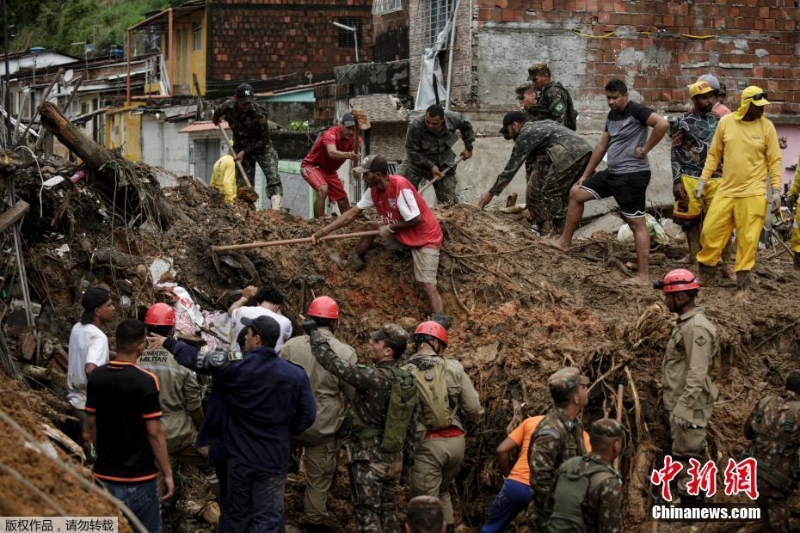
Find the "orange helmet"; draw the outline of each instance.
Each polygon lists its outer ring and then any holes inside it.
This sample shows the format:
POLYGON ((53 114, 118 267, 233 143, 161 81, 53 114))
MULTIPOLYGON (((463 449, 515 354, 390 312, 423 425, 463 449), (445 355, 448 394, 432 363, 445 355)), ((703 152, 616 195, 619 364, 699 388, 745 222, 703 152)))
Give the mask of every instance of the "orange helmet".
POLYGON ((144 317, 144 322, 147 325, 162 326, 174 326, 175 322, 175 312, 172 307, 165 303, 156 303, 149 308, 144 317))
POLYGON ((309 306, 307 313, 307 316, 330 319, 339 319, 339 305, 330 297, 324 295, 313 300, 309 306))
POLYGON ((415 341, 418 335, 419 336, 423 335, 430 336, 440 341, 446 345, 448 344, 448 336, 447 332, 443 326, 437 322, 433 321, 427 321, 419 324, 414 333, 415 341))
POLYGON ((665 293, 670 293, 694 290, 699 290, 700 285, 697 279, 693 273, 686 269, 676 269, 667 273, 663 280, 656 281, 653 288, 661 289, 665 293))

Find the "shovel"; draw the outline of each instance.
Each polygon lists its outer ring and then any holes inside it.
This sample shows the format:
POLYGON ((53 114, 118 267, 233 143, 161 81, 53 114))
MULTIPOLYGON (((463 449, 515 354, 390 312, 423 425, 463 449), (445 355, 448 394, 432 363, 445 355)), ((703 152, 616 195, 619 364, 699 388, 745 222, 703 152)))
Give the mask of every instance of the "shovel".
MULTIPOLYGON (((262 241, 244 244, 219 246, 211 246, 211 250, 212 262, 219 273, 220 270, 218 264, 217 253, 275 246, 307 243, 311 243, 311 237, 302 238, 272 241, 262 241)), ((330 235, 322 237, 317 241, 323 241, 364 237, 369 236, 377 236, 380 232, 376 230, 330 235)))
POLYGON ((434 179, 430 181, 417 191, 421 194, 435 183, 443 178, 448 174, 454 171, 459 163, 463 160, 463 156, 458 156, 452 166, 446 167, 439 177, 434 179))
POLYGON ((217 125, 217 126, 229 150, 230 155, 233 157, 247 187, 237 188, 237 198, 241 199, 245 202, 251 204, 258 200, 259 196, 251 184, 240 161, 237 159, 237 155, 221 123, 217 125))

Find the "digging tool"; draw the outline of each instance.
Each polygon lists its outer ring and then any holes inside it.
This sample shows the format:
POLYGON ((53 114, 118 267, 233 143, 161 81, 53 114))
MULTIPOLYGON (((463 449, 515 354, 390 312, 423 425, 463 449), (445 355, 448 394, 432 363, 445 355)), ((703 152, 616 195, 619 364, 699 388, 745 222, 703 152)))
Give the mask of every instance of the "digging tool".
POLYGON ((417 191, 421 194, 435 183, 443 178, 448 174, 455 171, 457 166, 463 159, 463 157, 459 155, 451 166, 445 168, 439 177, 434 179, 430 181, 417 191))
MULTIPOLYGON (((217 271, 220 271, 217 255, 216 254, 220 252, 225 252, 284 245, 289 245, 307 243, 311 243, 311 237, 306 238, 302 238, 272 241, 262 241, 244 244, 220 246, 211 246, 211 251, 212 261, 217 271)), ((317 241, 323 241, 356 238, 371 236, 377 236, 380 232, 376 230, 330 235, 322 237, 317 241)))
POLYGON ((229 139, 221 123, 217 125, 231 156, 233 157, 247 187, 238 188, 237 193, 237 197, 250 204, 254 203, 259 197, 248 178, 241 163, 237 158, 237 155, 234 148, 231 144, 229 139))

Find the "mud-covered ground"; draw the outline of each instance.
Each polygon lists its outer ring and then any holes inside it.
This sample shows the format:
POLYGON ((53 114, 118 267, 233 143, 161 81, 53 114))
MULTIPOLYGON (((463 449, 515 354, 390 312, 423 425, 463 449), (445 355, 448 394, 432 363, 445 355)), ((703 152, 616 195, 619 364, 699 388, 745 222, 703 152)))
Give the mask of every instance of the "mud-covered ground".
MULTIPOLYGON (((648 515, 652 499, 648 476, 667 446, 660 402, 660 363, 671 323, 658 290, 622 286, 625 265, 634 259, 633 249, 600 234, 581 242, 566 256, 542 245, 521 221, 510 215, 463 204, 435 211, 445 235, 439 270, 439 288, 453 322, 447 356, 460 359, 475 383, 488 414, 481 426, 469 428, 467 459, 453 491, 460 523, 477 531, 502 480, 493 463, 496 446, 524 415, 542 413, 550 406, 545 378, 564 364, 580 366, 594 381, 583 420, 587 424, 603 415, 616 416, 616 395, 623 390, 623 419, 627 432, 621 470, 627 489, 626 531, 653 531, 648 515)), ((356 273, 340 269, 336 260, 346 258, 354 241, 259 248, 216 257, 216 265, 209 246, 307 237, 323 224, 270 211, 252 212, 242 205, 226 206, 201 183, 187 179, 164 193, 179 216, 168 229, 148 221, 149 212, 122 216, 85 181, 42 190, 39 174, 30 170, 17 176, 17 194, 32 205, 23 232, 29 282, 33 299, 44 306, 37 322, 43 345, 66 347, 70 328, 80 315, 79 295, 83 286, 104 283, 119 302, 120 316, 139 316, 152 302, 168 300, 164 292, 154 288, 146 268, 156 257, 171 257, 178 281, 204 309, 225 309, 238 290, 249 284, 273 285, 287 294, 289 302, 285 314, 294 320, 313 298, 327 293, 341 303, 342 315, 337 335, 363 353, 368 332, 391 320, 412 328, 426 317, 426 299, 414 286, 411 256, 387 251, 379 241, 369 253, 366 270, 356 273), (69 251, 55 251, 67 243, 69 251)), ((786 373, 797 366, 800 281, 787 254, 775 255, 779 248, 760 252, 751 296, 734 299, 734 281, 722 279, 719 286, 703 288, 699 299, 718 328, 723 349, 716 380, 721 392, 710 428, 709 455, 721 466, 743 446, 742 425, 758 398, 780 389, 786 373)), ((13 468, 75 515, 113 514, 113 508, 73 482, 48 460, 24 445, 23 439, 0 420, 0 462, 13 468)), ((51 370, 50 381, 25 391, 3 375, 0 379, 1 409, 44 441, 39 427, 43 421, 78 436, 62 396, 64 374, 46 348, 39 363, 51 370)), ((52 510, 16 480, 0 470, 0 492, 11 495, 0 502, 0 515, 52 514, 52 510)), ((200 478, 187 471, 186 504, 177 506, 177 529, 202 530, 201 520, 189 517, 206 501, 200 478)), ((341 466, 329 502, 335 522, 344 530, 352 526, 346 472, 341 466)), ((292 525, 302 525, 302 476, 292 474, 287 485, 287 518, 292 525)), ((681 250, 674 247, 652 253, 651 276, 656 279, 677 265, 681 250)), ((706 529, 732 532, 735 524, 710 525, 706 529)), ((661 525, 659 531, 675 531, 679 527, 661 525)), ((61 451, 59 459, 78 465, 61 451)), ((358 231, 361 221, 344 231, 358 231)), ((20 353, 13 337, 10 347, 20 353)))

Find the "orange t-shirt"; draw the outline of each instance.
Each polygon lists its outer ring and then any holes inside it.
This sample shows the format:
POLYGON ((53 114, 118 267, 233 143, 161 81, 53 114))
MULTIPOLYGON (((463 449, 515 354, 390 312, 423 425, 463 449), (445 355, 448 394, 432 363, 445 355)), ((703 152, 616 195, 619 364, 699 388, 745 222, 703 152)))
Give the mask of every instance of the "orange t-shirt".
MULTIPOLYGON (((530 472, 528 458, 528 451, 532 435, 538 425, 544 417, 544 415, 538 415, 524 420, 509 436, 517 445, 520 449, 519 457, 507 478, 526 485, 530 485, 530 472)), ((591 451, 590 442, 588 433, 584 431, 583 435, 585 447, 587 452, 591 451)))

